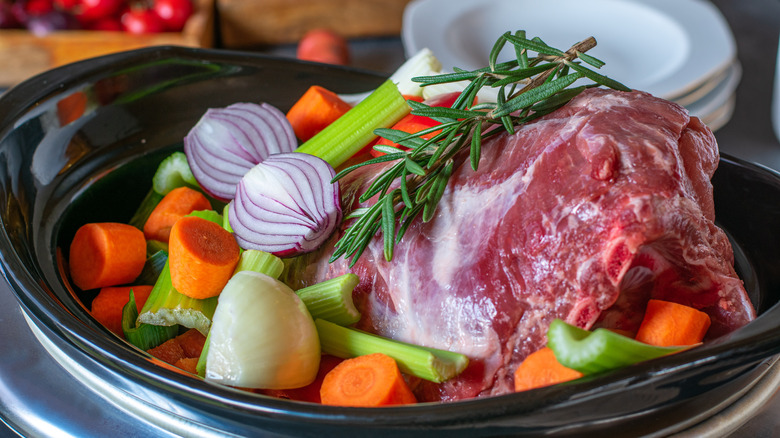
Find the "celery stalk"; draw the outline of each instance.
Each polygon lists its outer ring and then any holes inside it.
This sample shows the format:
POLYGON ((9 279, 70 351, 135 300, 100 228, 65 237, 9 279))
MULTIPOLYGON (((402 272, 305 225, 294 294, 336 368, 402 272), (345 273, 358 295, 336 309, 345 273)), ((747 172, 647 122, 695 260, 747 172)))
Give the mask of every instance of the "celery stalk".
POLYGON ((391 80, 387 80, 365 99, 302 145, 295 151, 317 156, 328 162, 332 167, 336 168, 345 162, 378 136, 373 131, 378 128, 388 128, 410 112, 410 108, 396 86, 391 80))
POLYGON ((150 239, 146 241, 147 251, 147 256, 150 257, 160 251, 167 253, 169 248, 167 243, 165 242, 150 239))
POLYGON ((158 250, 148 258, 141 272, 135 281, 136 284, 147 285, 153 285, 159 277, 168 259, 167 251, 158 250))
POLYGON ((179 331, 178 325, 164 326, 145 324, 137 324, 138 312, 133 292, 131 289, 129 302, 123 307, 122 318, 122 327, 126 340, 140 349, 145 351, 155 347, 176 336, 179 331))
POLYGON ((179 324, 189 328, 194 328, 207 335, 217 303, 217 297, 205 299, 195 299, 180 293, 173 287, 168 263, 167 261, 146 302, 138 317, 138 322, 156 325, 163 325, 167 326, 179 324))
POLYGON ((322 352, 342 358, 347 358, 380 352, 394 358, 402 372, 427 380, 439 383, 447 380, 461 373, 469 363, 468 358, 462 354, 409 344, 350 328, 340 326, 322 319, 318 319, 314 321, 319 334, 322 352))
POLYGON ((604 328, 597 329, 591 332, 567 323, 559 319, 554 319, 547 330, 548 345, 553 351, 558 361, 564 366, 581 372, 586 375, 623 367, 680 351, 690 347, 662 347, 650 345, 622 335, 604 328))
POLYGON ((142 230, 145 223, 151 213, 163 197, 163 195, 150 188, 149 190, 131 218, 128 223, 137 228, 142 230))
POLYGON ((301 299, 315 320, 319 318, 344 326, 348 326, 357 322, 361 316, 360 312, 355 308, 352 298, 352 293, 359 280, 357 275, 349 273, 297 290, 296 293, 301 299))
POLYGON ((153 190, 158 193, 164 195, 176 188, 186 186, 200 190, 200 186, 190 170, 186 155, 182 152, 178 151, 173 153, 162 161, 159 166, 153 177, 153 190))
POLYGON ((215 223, 221 226, 223 225, 223 220, 222 215, 213 210, 202 210, 200 211, 194 211, 188 214, 188 216, 195 216, 215 223))
POLYGON ((223 207, 223 211, 222 215, 223 219, 223 223, 221 224, 224 229, 232 233, 233 231, 232 227, 230 226, 228 213, 229 211, 229 203, 228 203, 223 207))
POLYGON ((206 337, 206 339, 197 363, 196 366, 196 371, 197 375, 203 378, 205 377, 206 368, 206 364, 210 342, 210 330, 209 333, 206 337))
POLYGON ((265 274, 277 280, 284 269, 284 264, 282 260, 272 254, 258 250, 249 249, 242 251, 239 261, 234 271, 234 274, 241 271, 253 271, 265 274))

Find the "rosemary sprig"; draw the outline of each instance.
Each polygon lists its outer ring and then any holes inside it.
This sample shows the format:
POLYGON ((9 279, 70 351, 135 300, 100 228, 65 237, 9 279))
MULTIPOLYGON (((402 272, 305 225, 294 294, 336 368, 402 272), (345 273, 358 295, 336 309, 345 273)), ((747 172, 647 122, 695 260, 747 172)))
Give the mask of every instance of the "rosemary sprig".
POLYGON ((347 219, 353 221, 337 243, 331 262, 343 256, 355 263, 376 234, 381 231, 384 241, 384 256, 388 261, 392 259, 394 247, 414 220, 421 215, 423 221, 431 220, 453 172, 466 158, 460 152, 469 149, 468 160, 473 169, 477 171, 483 140, 502 131, 513 133, 517 126, 558 109, 586 88, 602 86, 630 92, 626 86, 594 71, 590 67, 601 68, 605 62, 584 53, 596 46, 595 38, 585 39, 565 51, 551 47, 538 38, 527 39, 524 31, 505 32, 495 43, 489 55, 487 67, 471 71, 456 69, 453 73, 413 78, 424 86, 443 83, 465 81, 469 83, 451 108, 430 107, 422 103, 410 102, 412 114, 429 117, 442 124, 413 134, 391 129, 377 129, 374 133, 410 149, 404 150, 390 146, 376 146, 385 155, 347 168, 336 174, 335 181, 358 168, 372 163, 396 162, 375 179, 359 200, 365 202, 377 195, 374 205, 354 210, 347 219), (470 105, 483 87, 498 88, 497 101, 470 105), (505 62, 498 62, 499 55, 508 44, 512 46, 516 58, 505 62), (591 83, 570 88, 576 81, 587 78, 591 83), (441 131, 427 141, 421 136, 441 131), (496 124, 504 129, 494 129, 496 124))

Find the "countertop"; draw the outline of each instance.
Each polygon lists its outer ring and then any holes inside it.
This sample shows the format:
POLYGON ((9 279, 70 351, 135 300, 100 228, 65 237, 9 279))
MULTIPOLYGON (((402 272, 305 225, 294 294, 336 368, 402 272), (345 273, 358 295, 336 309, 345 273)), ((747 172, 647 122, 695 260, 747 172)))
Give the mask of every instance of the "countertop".
MULTIPOLYGON (((24 436, 61 436, 100 437, 120 434, 126 437, 172 436, 155 428, 98 397, 87 387, 76 382, 40 345, 28 326, 7 284, 0 282, 0 322, 4 328, 0 340, 0 351, 4 352, 0 367, 0 408, 6 427, 0 431, 0 436, 14 436, 14 430, 24 436)), ((772 99, 780 33, 780 0, 715 0, 735 34, 739 59, 743 67, 743 76, 737 91, 736 107, 731 120, 715 133, 722 152, 747 160, 757 162, 780 172, 780 142, 772 126, 772 99)), ((398 37, 351 41, 352 67, 390 74, 404 60, 403 45, 398 37)), ((734 433, 716 433, 712 436, 755 437, 773 437, 780 428, 780 395, 775 395, 734 433)), ((294 46, 257 48, 257 51, 283 56, 294 56, 294 46)))

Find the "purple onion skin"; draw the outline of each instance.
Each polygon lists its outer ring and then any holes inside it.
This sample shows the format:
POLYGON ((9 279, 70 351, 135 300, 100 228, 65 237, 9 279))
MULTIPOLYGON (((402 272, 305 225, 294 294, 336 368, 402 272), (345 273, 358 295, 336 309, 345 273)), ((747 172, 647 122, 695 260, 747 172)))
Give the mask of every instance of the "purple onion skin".
POLYGON ((208 110, 184 138, 184 150, 194 176, 204 190, 217 199, 228 201, 234 198, 236 186, 246 172, 272 154, 292 152, 298 147, 297 140, 289 122, 281 111, 269 104, 237 103, 223 108, 213 108, 208 110))
POLYGON ((326 161, 311 155, 293 152, 272 155, 251 170, 238 185, 235 197, 229 207, 229 221, 237 240, 242 248, 262 250, 280 257, 290 257, 313 251, 325 243, 341 223, 342 215, 339 184, 330 182, 336 173, 326 161))

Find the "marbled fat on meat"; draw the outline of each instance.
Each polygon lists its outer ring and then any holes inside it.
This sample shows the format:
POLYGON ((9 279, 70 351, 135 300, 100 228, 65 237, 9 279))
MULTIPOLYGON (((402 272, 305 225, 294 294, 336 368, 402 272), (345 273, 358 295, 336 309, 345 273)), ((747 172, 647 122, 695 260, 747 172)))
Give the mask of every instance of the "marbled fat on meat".
MULTIPOLYGON (((717 144, 710 130, 676 104, 642 93, 592 89, 581 94, 560 110, 518 128, 514 135, 502 134, 484 143, 478 172, 463 164, 453 175, 433 221, 415 223, 397 246, 391 263, 384 260, 382 241, 378 236, 351 270, 346 260, 327 263, 336 235, 327 249, 296 261, 294 282, 298 287, 351 271, 362 279, 353 297, 363 314, 359 327, 391 338, 467 354, 472 362, 461 376, 439 385, 421 384, 416 391, 422 401, 450 401, 512 392, 512 372, 525 357, 545 344, 549 321, 557 317, 584 328, 602 326, 636 330, 646 302, 651 297, 692 305, 709 313, 713 320, 711 336, 720 335, 744 325, 756 314, 733 267, 733 253, 726 235, 714 225, 714 209, 710 179, 718 164, 717 144)), ((381 168, 365 167, 342 182, 345 207, 381 168)))

